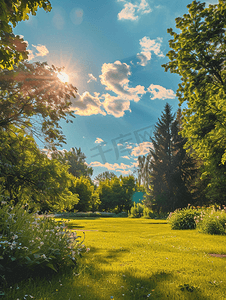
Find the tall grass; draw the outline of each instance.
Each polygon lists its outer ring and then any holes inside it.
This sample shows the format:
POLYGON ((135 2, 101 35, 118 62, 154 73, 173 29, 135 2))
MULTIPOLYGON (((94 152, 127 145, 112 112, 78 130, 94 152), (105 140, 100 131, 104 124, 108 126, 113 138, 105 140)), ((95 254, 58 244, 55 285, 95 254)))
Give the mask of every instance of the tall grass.
POLYGON ((225 258, 211 257, 210 253, 226 254, 225 241, 225 236, 212 236, 200 233, 195 230, 171 230, 167 221, 146 219, 116 218, 95 218, 85 219, 80 218, 68 221, 67 227, 74 231, 85 231, 85 246, 91 250, 83 256, 83 265, 75 272, 58 274, 50 280, 29 280, 11 288, 4 299, 25 299, 54 300, 75 300, 80 299, 91 300, 124 299, 128 300, 153 299, 176 299, 180 300, 189 299, 213 300, 226 299, 226 262, 225 258))

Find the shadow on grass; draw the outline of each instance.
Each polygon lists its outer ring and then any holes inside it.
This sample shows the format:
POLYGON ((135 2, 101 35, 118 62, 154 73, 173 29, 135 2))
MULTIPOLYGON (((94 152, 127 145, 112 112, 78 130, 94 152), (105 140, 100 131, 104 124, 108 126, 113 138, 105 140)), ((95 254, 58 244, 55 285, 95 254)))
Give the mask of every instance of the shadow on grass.
POLYGON ((108 261, 111 260, 116 261, 114 260, 120 261, 120 257, 126 253, 129 253, 130 251, 129 249, 125 248, 114 249, 110 249, 104 252, 104 253, 97 248, 93 248, 93 246, 90 254, 94 254, 93 255, 95 258, 95 265, 98 264, 107 264, 111 263, 108 261))
MULTIPOLYGON (((104 271, 99 270, 93 265, 86 269, 84 276, 88 277, 89 281, 95 280, 95 287, 89 286, 80 287, 79 293, 83 299, 90 300, 104 300, 109 299, 130 300, 153 299, 159 299, 163 300, 167 299, 182 300, 194 300, 198 299, 203 300, 213 300, 209 297, 204 297, 199 288, 193 286, 188 284, 184 284, 183 287, 179 284, 179 279, 177 275, 161 271, 154 273, 148 278, 137 277, 132 275, 132 272, 120 272, 104 271)), ((75 294, 70 300, 77 300, 75 294)))
POLYGON ((168 224, 167 220, 166 222, 155 222, 145 223, 145 225, 157 225, 168 224))
MULTIPOLYGON (((179 276, 163 270, 153 273, 150 265, 150 276, 147 275, 141 276, 136 275, 136 270, 124 270, 120 271, 108 270, 103 270, 100 266, 101 263, 99 255, 94 255, 94 260, 86 265, 80 267, 80 270, 71 271, 55 275, 51 278, 44 278, 37 280, 28 279, 23 285, 19 284, 20 288, 15 288, 7 292, 6 300, 17 299, 23 299, 24 293, 32 295, 35 299, 62 300, 76 300, 80 299, 87 300, 111 300, 109 299, 120 300, 162 299, 161 300, 169 299, 180 300, 211 300, 214 298, 205 297, 200 289, 188 283, 180 287, 182 281, 179 276)), ((128 249, 114 249, 110 251, 106 251, 106 255, 103 256, 103 260, 108 259, 108 263, 110 264, 109 258, 120 258, 120 251, 128 251, 128 249)), ((92 249, 93 254, 97 254, 99 249, 92 249)))

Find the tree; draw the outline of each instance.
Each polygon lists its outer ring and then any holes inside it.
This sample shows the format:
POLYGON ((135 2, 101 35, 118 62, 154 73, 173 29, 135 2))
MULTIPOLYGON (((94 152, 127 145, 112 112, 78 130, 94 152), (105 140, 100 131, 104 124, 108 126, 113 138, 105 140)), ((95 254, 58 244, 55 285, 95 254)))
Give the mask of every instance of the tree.
POLYGON ((94 180, 98 185, 101 181, 105 181, 107 179, 111 180, 112 178, 116 177, 115 173, 107 171, 104 172, 99 174, 94 178, 94 180))
POLYGON ((70 108, 70 97, 74 97, 77 90, 74 86, 61 82, 57 75, 61 68, 50 67, 45 63, 34 63, 32 64, 24 62, 12 70, 0 70, 0 132, 3 130, 9 130, 9 126, 13 124, 17 128, 21 129, 39 137, 41 132, 43 134, 46 145, 53 148, 65 142, 65 138, 61 131, 61 127, 59 123, 60 119, 64 119, 68 122, 73 122, 67 117, 72 117, 73 114, 70 108))
POLYGON ((104 181, 100 181, 99 185, 97 189, 101 203, 100 205, 100 209, 103 211, 109 212, 113 210, 116 207, 117 203, 116 204, 117 199, 115 198, 113 193, 112 192, 111 180, 107 179, 104 181))
POLYGON ((69 152, 65 150, 61 151, 56 151, 58 150, 48 153, 50 154, 52 158, 59 160, 61 163, 69 166, 68 172, 74 176, 76 177, 80 177, 82 176, 90 178, 91 175, 92 177, 93 172, 93 168, 88 166, 88 165, 85 160, 86 158, 85 154, 81 151, 81 148, 72 147, 69 152))
POLYGON ((179 134, 179 124, 178 120, 174 120, 174 116, 171 111, 172 110, 168 103, 167 103, 161 116, 155 126, 154 137, 150 139, 153 144, 153 148, 150 149, 150 157, 149 168, 150 179, 149 184, 152 208, 158 212, 166 212, 173 211, 177 208, 186 206, 189 202, 191 196, 187 188, 187 182, 192 175, 192 163, 188 157, 183 147, 185 141, 179 134))
POLYGON ((135 191, 136 185, 136 184, 134 176, 130 175, 128 176, 120 176, 122 191, 122 197, 118 204, 118 212, 122 212, 123 210, 127 211, 130 210, 130 209, 132 205, 132 197, 135 191))
POLYGON ((96 191, 94 191, 94 186, 91 182, 90 179, 82 176, 79 178, 75 178, 75 176, 72 180, 72 184, 70 188, 70 191, 74 194, 78 194, 79 200, 78 205, 77 203, 73 208, 79 211, 88 211, 95 208, 98 208, 99 202, 100 204, 99 199, 96 193, 96 191))
POLYGON ((22 131, 18 129, 14 129, 13 131, 7 132, 1 135, 0 154, 0 184, 1 194, 5 196, 8 201, 15 205, 19 202, 28 202, 33 206, 42 211, 70 209, 78 200, 69 190, 71 177, 67 171, 68 167, 67 166, 63 166, 56 160, 50 160, 39 150, 33 138, 22 131))
POLYGON ((181 18, 176 18, 176 27, 180 30, 178 34, 171 29, 167 31, 174 38, 168 42, 171 48, 167 55, 170 60, 167 64, 163 65, 166 71, 178 74, 181 79, 177 93, 181 105, 186 104, 183 113, 183 126, 182 133, 187 139, 186 147, 194 150, 193 154, 203 161, 204 167, 202 171, 202 179, 207 181, 207 194, 211 200, 223 204, 226 200, 226 169, 225 165, 226 157, 226 129, 225 125, 226 121, 226 110, 225 106, 226 92, 226 40, 225 36, 226 2, 223 0, 219 0, 218 4, 205 7, 205 3, 194 1, 187 6, 189 11, 181 18))
POLYGON ((116 176, 112 177, 111 180, 107 179, 105 181, 101 180, 97 189, 100 199, 101 203, 100 208, 101 209, 105 211, 114 211, 118 213, 122 212, 123 210, 127 211, 131 208, 132 204, 132 196, 135 190, 135 185, 136 187, 134 176, 130 175, 131 176, 120 176, 119 178, 116 176))
POLYGON ((0 3, 0 59, 0 69, 11 69, 21 61, 28 58, 28 53, 26 50, 26 44, 23 39, 18 36, 15 36, 12 31, 12 26, 15 27, 19 21, 25 20, 29 20, 29 14, 36 15, 37 7, 43 8, 47 12, 51 10, 51 6, 49 0, 22 0, 18 1, 12 0, 1 0, 0 3))
POLYGON ((86 158, 85 154, 81 151, 81 148, 78 148, 74 147, 76 148, 71 148, 70 151, 66 152, 65 153, 65 157, 69 165, 69 169, 68 170, 73 176, 78 177, 85 176, 83 177, 88 177, 92 176, 93 172, 93 168, 88 166, 85 160, 86 158))

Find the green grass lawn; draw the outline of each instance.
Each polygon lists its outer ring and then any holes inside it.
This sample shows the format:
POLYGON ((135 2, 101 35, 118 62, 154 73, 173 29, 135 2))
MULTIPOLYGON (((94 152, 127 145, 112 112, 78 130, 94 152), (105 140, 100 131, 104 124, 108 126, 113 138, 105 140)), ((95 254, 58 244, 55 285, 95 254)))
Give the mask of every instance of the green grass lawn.
POLYGON ((10 289, 5 299, 15 300, 20 299, 36 299, 73 300, 82 299, 89 300, 132 299, 136 300, 143 299, 203 299, 220 299, 226 299, 226 258, 211 257, 208 253, 226 254, 226 236, 212 236, 199 233, 195 230, 171 230, 167 221, 146 219, 116 218, 80 218, 69 221, 68 226, 71 230, 75 230, 79 233, 85 232, 85 245, 91 250, 81 258, 83 264, 80 269, 72 273, 57 276, 51 279, 31 280, 10 289))

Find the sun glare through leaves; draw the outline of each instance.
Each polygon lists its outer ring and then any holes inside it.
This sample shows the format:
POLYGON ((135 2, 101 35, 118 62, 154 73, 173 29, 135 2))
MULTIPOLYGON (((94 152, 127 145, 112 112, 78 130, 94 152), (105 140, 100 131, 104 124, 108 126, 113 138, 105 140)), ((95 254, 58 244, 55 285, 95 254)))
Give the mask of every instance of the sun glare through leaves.
POLYGON ((65 83, 69 82, 69 76, 64 72, 59 72, 57 75, 57 76, 61 81, 65 83))

